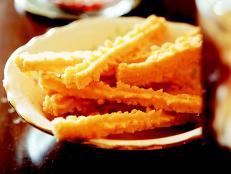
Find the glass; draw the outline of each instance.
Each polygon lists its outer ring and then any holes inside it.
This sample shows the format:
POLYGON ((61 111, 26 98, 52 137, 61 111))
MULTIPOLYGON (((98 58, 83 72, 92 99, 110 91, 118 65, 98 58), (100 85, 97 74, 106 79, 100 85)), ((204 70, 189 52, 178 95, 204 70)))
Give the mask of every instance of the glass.
POLYGON ((231 0, 197 0, 196 2, 198 10, 198 17, 200 25, 201 25, 204 38, 202 53, 203 84, 205 88, 204 103, 205 125, 204 129, 205 143, 208 151, 213 159, 219 160, 224 162, 231 161, 231 0))

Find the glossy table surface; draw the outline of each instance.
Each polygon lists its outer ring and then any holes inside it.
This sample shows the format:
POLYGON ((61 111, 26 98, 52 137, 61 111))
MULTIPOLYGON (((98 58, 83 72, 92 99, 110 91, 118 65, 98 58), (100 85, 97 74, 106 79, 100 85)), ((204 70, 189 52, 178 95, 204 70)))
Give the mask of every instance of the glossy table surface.
MULTIPOLYGON (((178 169, 178 163, 185 168, 193 166, 202 166, 206 160, 204 156, 204 150, 200 140, 178 147, 163 150, 145 151, 120 151, 99 149, 71 143, 64 143, 56 142, 53 137, 34 128, 26 123, 20 118, 12 107, 8 104, 3 87, 1 84, 0 87, 0 173, 56 173, 62 171, 73 173, 77 170, 83 169, 86 171, 94 169, 95 170, 106 171, 105 166, 109 166, 113 167, 113 171, 121 171, 121 167, 128 167, 136 170, 140 169, 143 171, 150 168, 163 170, 168 168, 162 168, 167 165, 173 169, 178 169), (141 168, 141 163, 146 168, 141 168)), ((13 0, 0 0, 0 77, 2 82, 3 78, 3 72, 5 64, 10 54, 18 47, 24 44, 33 37, 41 34, 45 32, 50 28, 63 25, 71 21, 57 20, 53 20, 29 14, 21 9, 16 10, 13 0)), ((194 23, 193 2, 188 0, 185 4, 183 0, 172 1, 170 0, 159 0, 147 1, 145 0, 135 9, 125 16, 141 16, 145 17, 151 14, 155 14, 167 17, 167 19, 194 23)), ((197 167, 193 170, 199 170, 197 167)))

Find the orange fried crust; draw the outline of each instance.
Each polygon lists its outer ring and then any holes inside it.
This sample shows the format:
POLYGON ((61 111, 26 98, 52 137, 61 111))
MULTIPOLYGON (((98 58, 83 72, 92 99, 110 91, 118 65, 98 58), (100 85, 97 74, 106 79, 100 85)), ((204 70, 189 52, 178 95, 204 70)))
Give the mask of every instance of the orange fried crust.
POLYGON ((43 52, 35 54, 27 53, 29 52, 24 52, 18 55, 15 60, 16 65, 19 67, 20 71, 24 72, 31 71, 59 72, 63 72, 66 67, 68 66, 72 66, 82 62, 82 61, 90 56, 91 52, 92 51, 77 51, 73 52, 59 52, 61 53, 53 52, 43 52))
POLYGON ((120 60, 126 59, 127 55, 135 51, 143 45, 148 42, 149 44, 152 40, 153 45, 154 44, 162 43, 165 38, 165 32, 167 29, 167 25, 166 21, 162 18, 154 16, 149 16, 143 23, 139 25, 134 28, 123 37, 117 37, 114 42, 110 41, 106 41, 103 46, 101 46, 92 54, 90 58, 86 59, 81 63, 71 67, 67 67, 63 75, 63 79, 65 84, 69 87, 74 85, 79 89, 83 88, 93 81, 99 81, 101 73, 108 70, 111 65, 116 64, 120 60))
POLYGON ((183 124, 189 122, 193 122, 193 117, 188 115, 176 115, 160 111, 151 110, 151 111, 144 112, 136 110, 130 112, 117 112, 109 114, 89 116, 88 117, 80 116, 79 117, 73 116, 69 116, 65 119, 61 117, 55 118, 52 122, 53 127, 52 130, 55 136, 59 140, 73 139, 71 140, 79 139, 85 139, 100 138, 105 137, 112 134, 131 133, 138 131, 146 130, 151 129, 162 127, 166 127, 183 124))
POLYGON ((162 47, 158 48, 147 58, 145 62, 128 64, 124 63, 121 63, 118 68, 117 75, 117 80, 132 85, 144 86, 151 83, 172 83, 180 86, 186 89, 192 89, 192 93, 200 94, 202 90, 200 81, 201 73, 200 67, 201 53, 201 35, 198 34, 193 36, 184 36, 177 39, 175 43, 165 43, 162 47))
POLYGON ((80 99, 75 97, 69 96, 65 96, 61 94, 53 94, 51 95, 46 95, 43 102, 43 111, 51 115, 56 117, 59 116, 63 116, 68 113, 75 113, 75 112, 87 114, 90 113, 98 113, 95 106, 96 103, 89 101, 90 100, 80 99))
POLYGON ((122 83, 118 83, 116 87, 111 87, 101 82, 92 83, 92 84, 88 86, 83 89, 78 90, 77 88, 71 87, 73 88, 68 88, 62 83, 61 79, 52 74, 43 74, 40 79, 40 85, 49 93, 60 93, 67 96, 75 96, 79 98, 102 100, 115 101, 121 103, 125 103, 129 105, 139 105, 147 107, 152 105, 156 109, 162 109, 166 111, 173 111, 181 113, 194 113, 198 114, 201 113, 202 101, 202 97, 195 95, 182 94, 174 95, 166 93, 160 90, 156 91, 149 89, 145 89, 133 86, 133 87, 122 83))

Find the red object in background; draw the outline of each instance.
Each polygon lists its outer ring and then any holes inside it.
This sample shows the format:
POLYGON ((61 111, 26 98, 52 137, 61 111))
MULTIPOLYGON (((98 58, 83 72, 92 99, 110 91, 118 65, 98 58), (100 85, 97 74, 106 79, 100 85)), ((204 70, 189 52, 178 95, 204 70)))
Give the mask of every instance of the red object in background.
POLYGON ((87 12, 97 11, 105 7, 106 6, 102 3, 97 2, 97 3, 88 4, 73 2, 60 2, 58 1, 54 3, 61 9, 72 13, 87 12))
POLYGON ((102 9, 106 7, 109 4, 105 3, 108 1, 95 1, 89 2, 81 1, 83 2, 68 1, 68 2, 61 0, 53 0, 51 1, 61 9, 65 11, 67 11, 71 13, 75 13, 92 12, 97 11, 102 9))

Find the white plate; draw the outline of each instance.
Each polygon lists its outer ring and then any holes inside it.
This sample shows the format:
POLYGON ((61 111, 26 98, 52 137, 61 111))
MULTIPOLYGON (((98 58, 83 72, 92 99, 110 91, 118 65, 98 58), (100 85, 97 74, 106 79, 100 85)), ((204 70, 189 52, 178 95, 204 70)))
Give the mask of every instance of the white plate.
MULTIPOLYGON (((29 78, 19 71, 14 63, 14 60, 17 54, 21 52, 27 51, 31 53, 36 53, 44 51, 63 51, 86 50, 93 49, 104 42, 105 39, 112 38, 129 30, 133 25, 142 21, 142 18, 132 17, 124 17, 120 18, 111 19, 103 18, 92 18, 76 21, 66 26, 52 29, 43 35, 33 38, 25 45, 19 48, 11 55, 6 64, 4 72, 4 86, 6 90, 8 99, 15 108, 19 115, 23 117, 27 122, 40 129, 51 134, 51 123, 44 115, 41 108, 43 98, 41 90, 34 80, 29 78)), ((148 131, 131 135, 124 135, 101 139, 92 139, 84 143, 85 143, 105 148, 130 149, 151 149, 164 148, 181 144, 188 142, 201 137, 201 127, 195 126, 187 129, 180 129, 176 132, 156 138, 155 137, 156 130, 148 131)), ((187 24, 175 23, 170 23, 169 27, 171 28, 172 33, 170 40, 174 39, 178 36, 193 29, 193 27, 187 24)), ((169 132, 176 131, 176 128, 168 128, 158 131, 166 132, 166 129, 169 132)))
POLYGON ((98 12, 90 12, 77 15, 68 13, 60 9, 55 5, 47 0, 15 0, 15 6, 18 10, 19 12, 22 8, 23 9, 33 14, 34 14, 46 17, 53 19, 69 19, 73 20, 74 19, 78 19, 87 17, 92 16, 113 17, 117 17, 123 15, 127 13, 132 9, 136 7, 140 2, 140 0, 123 0, 118 3, 115 5, 104 9, 98 12))

